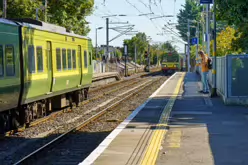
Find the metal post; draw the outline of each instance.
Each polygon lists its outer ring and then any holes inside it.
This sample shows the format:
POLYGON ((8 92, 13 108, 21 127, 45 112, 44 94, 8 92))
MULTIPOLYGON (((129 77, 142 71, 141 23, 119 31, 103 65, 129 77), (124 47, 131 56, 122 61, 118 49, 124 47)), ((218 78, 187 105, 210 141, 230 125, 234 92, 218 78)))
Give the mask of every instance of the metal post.
POLYGON ((184 71, 186 71, 188 66, 187 65, 187 55, 188 57, 187 52, 187 44, 185 44, 184 51, 185 52, 184 65, 185 69, 184 67, 184 71))
POLYGON ((125 77, 127 77, 127 55, 125 55, 125 77))
POLYGON ((7 16, 7 0, 3 0, 3 18, 6 18, 7 16))
POLYGON ((38 11, 39 13, 39 8, 36 8, 36 20, 39 20, 38 11))
POLYGON ((199 45, 199 41, 200 37, 199 32, 199 21, 197 24, 197 35, 196 33, 197 40, 196 53, 196 58, 198 61, 198 57, 199 45))
POLYGON ((128 45, 124 44, 124 49, 125 63, 125 77, 127 77, 127 61, 128 49, 128 45))
POLYGON ((209 30, 209 12, 210 4, 207 4, 206 9, 206 40, 207 38, 206 43, 206 48, 208 56, 210 57, 210 45, 209 30))
POLYGON ((214 39, 214 48, 213 57, 214 55, 213 60, 213 71, 212 69, 213 77, 213 85, 212 90, 211 97, 216 97, 217 95, 217 74, 216 76, 217 65, 216 52, 217 48, 216 45, 217 47, 216 38, 217 37, 216 30, 216 2, 215 0, 213 1, 214 5, 214 34, 213 32, 214 36, 213 35, 214 39))
POLYGON ((96 28, 96 41, 95 48, 96 58, 97 60, 97 54, 98 56, 97 52, 98 54, 97 45, 97 32, 98 28, 96 28))
POLYGON ((134 49, 135 53, 135 74, 137 71, 137 48, 135 43, 135 51, 134 49))
POLYGON ((190 23, 188 18, 188 35, 187 33, 188 37, 188 54, 187 58, 188 68, 188 72, 190 72, 190 23))
POLYGON ((45 22, 47 22, 47 0, 45 0, 44 15, 45 17, 45 22))
POLYGON ((109 18, 106 18, 106 57, 105 58, 107 63, 109 52, 109 18))
POLYGON ((150 44, 148 42, 148 72, 150 72, 150 44))

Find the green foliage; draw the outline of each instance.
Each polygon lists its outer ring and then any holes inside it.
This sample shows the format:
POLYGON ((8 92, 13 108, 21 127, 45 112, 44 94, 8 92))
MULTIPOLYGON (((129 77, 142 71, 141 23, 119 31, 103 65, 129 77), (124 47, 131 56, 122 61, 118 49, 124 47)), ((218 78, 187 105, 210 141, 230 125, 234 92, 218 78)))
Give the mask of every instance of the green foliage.
MULTIPOLYGON (((128 46, 128 54, 133 60, 135 55, 134 49, 135 51, 135 45, 136 43, 137 51, 137 62, 141 64, 143 62, 144 58, 145 51, 148 51, 148 43, 147 38, 145 33, 139 33, 135 36, 131 38, 133 39, 128 40, 124 40, 124 44, 127 44, 128 46)), ((167 42, 163 43, 150 45, 150 56, 151 64, 157 64, 159 60, 160 62, 162 59, 162 55, 171 51, 171 52, 175 51, 175 49, 170 42, 167 42)))
POLYGON ((248 50, 248 30, 247 32, 248 25, 248 16, 247 18, 248 12, 247 8, 248 4, 248 1, 240 0, 224 0, 226 1, 220 0, 216 0, 217 4, 216 9, 217 7, 217 19, 227 21, 229 25, 236 25, 234 26, 238 29, 237 30, 235 34, 236 37, 240 37, 238 39, 232 42, 233 48, 237 50, 238 49, 242 49, 242 50, 247 52, 248 50))
POLYGON ((122 57, 122 53, 121 50, 117 49, 116 50, 116 54, 117 58, 121 59, 120 58, 122 57))
MULTIPOLYGON (((69 0, 71 1, 65 0, 48 0, 47 17, 48 22, 51 23, 59 25, 65 27, 69 30, 71 30, 78 34, 85 35, 87 35, 90 30, 85 20, 85 17, 91 14, 93 9, 94 1, 95 0, 69 0)), ((8 7, 7 10, 7 18, 31 18, 35 19, 36 17, 36 8, 42 7, 43 1, 44 0, 7 0, 8 7)), ((39 17, 43 22, 45 19, 45 14, 40 9, 39 13, 39 17)), ((0 0, 0 7, 2 11, 2 8, 3 0, 0 0)))
MULTIPOLYGON (((187 34, 188 30, 187 25, 188 22, 187 21, 188 19, 193 20, 197 20, 195 21, 199 22, 201 18, 201 12, 202 8, 199 4, 193 0, 186 0, 186 4, 184 6, 183 4, 183 9, 180 9, 180 12, 177 17, 178 17, 178 21, 179 25, 176 26, 177 30, 179 30, 179 34, 180 34, 183 40, 187 42, 187 34)), ((190 28, 190 34, 191 34, 190 38, 196 37, 195 36, 196 28, 190 28)), ((191 23, 191 25, 197 26, 197 24, 195 23, 191 23)))
POLYGON ((148 45, 147 38, 146 34, 144 33, 137 33, 136 35, 129 40, 124 40, 124 43, 128 45, 128 54, 129 52, 128 56, 134 59, 135 54, 134 49, 135 51, 135 44, 137 48, 137 59, 138 63, 141 63, 142 59, 143 61, 143 57, 145 50, 147 50, 148 45))
MULTIPOLYGON (((195 45, 193 46, 191 46, 190 53, 190 57, 191 59, 195 59, 196 58, 197 46, 195 45)), ((199 44, 198 51, 203 49, 202 45, 199 44)))
MULTIPOLYGON (((233 46, 233 41, 237 40, 237 36, 236 38, 235 35, 236 32, 234 28, 227 26, 229 27, 227 27, 218 34, 217 39, 217 50, 216 55, 219 56, 225 56, 225 55, 234 53, 236 51, 233 46)), ((210 44, 211 52, 213 51, 213 42, 212 40, 210 44)))

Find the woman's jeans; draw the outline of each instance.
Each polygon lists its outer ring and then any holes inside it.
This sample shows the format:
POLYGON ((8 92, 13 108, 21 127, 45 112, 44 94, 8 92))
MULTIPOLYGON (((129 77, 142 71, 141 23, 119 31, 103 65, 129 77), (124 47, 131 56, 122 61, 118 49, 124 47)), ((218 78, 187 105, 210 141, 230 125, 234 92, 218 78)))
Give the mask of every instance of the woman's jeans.
POLYGON ((209 72, 202 72, 202 80, 203 88, 203 92, 209 92, 208 79, 207 81, 208 73, 209 72))

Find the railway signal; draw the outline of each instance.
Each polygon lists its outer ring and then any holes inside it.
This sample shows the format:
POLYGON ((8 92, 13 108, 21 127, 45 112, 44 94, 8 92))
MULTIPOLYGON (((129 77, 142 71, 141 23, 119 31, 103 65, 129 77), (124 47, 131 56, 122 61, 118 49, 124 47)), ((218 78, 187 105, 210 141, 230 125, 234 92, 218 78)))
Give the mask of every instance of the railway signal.
POLYGON ((146 58, 148 58, 148 52, 146 50, 144 56, 146 58))

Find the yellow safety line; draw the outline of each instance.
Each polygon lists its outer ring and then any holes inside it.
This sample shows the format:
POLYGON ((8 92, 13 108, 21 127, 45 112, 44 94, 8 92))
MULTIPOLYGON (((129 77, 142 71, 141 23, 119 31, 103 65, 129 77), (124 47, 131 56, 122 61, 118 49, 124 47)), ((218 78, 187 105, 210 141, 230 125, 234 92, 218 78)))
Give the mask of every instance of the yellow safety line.
POLYGON ((142 161, 141 162, 142 165, 155 165, 160 147, 164 136, 167 132, 166 128, 165 128, 167 125, 167 121, 175 101, 179 93, 180 89, 180 87, 185 76, 185 73, 183 73, 181 78, 179 80, 175 89, 173 93, 173 96, 171 96, 161 115, 159 122, 156 126, 156 128, 153 134, 150 142, 147 148, 142 161))

